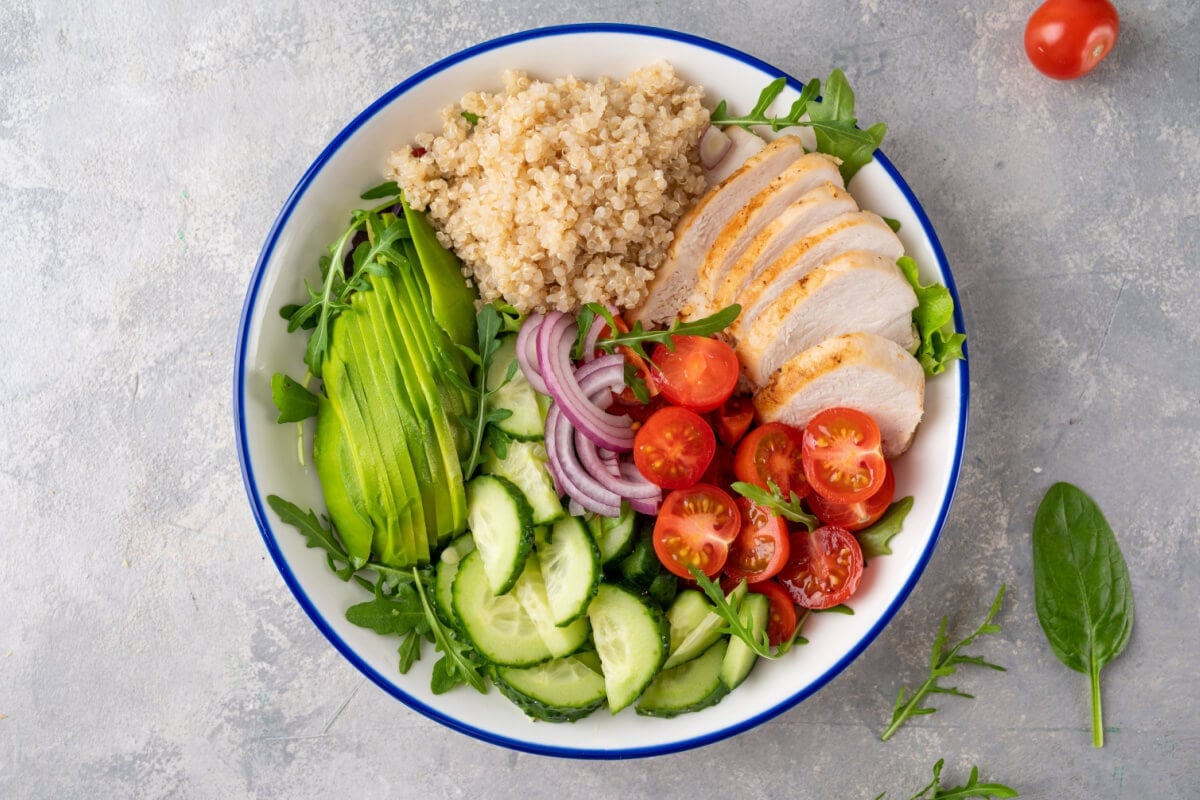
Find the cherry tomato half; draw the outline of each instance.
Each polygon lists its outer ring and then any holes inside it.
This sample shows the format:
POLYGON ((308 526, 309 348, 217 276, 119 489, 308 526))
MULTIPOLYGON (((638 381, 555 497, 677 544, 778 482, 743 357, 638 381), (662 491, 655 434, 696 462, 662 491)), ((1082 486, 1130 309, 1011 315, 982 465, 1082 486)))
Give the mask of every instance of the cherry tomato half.
POLYGON ((774 579, 748 585, 750 591, 765 595, 769 601, 768 624, 768 638, 771 646, 776 646, 791 639, 795 633, 797 622, 797 617, 795 605, 789 593, 774 579))
POLYGON ((863 412, 848 408, 831 408, 818 413, 806 426, 802 437, 803 467, 805 475, 814 492, 835 503, 847 504, 860 502, 870 497, 882 486, 886 472, 886 466, 882 452, 880 431, 873 419, 863 412))
POLYGON ((733 463, 734 456, 733 451, 722 443, 718 442, 712 459, 708 468, 699 481, 714 485, 728 492, 732 492, 731 485, 737 478, 734 472, 733 463))
POLYGON ((736 579, 743 579, 752 584, 766 580, 778 574, 788 559, 790 548, 788 527, 783 518, 740 496, 736 501, 741 518, 741 527, 737 538, 732 542, 724 569, 726 574, 736 579))
POLYGON ((676 490, 667 495, 656 519, 653 534, 653 545, 660 561, 671 573, 684 578, 693 579, 687 566, 694 566, 710 578, 720 572, 726 562, 730 543, 736 538, 741 525, 740 514, 733 500, 727 493, 715 486, 700 483, 688 488, 676 490))
POLYGON ((822 526, 811 532, 803 529, 797 531, 791 536, 789 560, 777 578, 797 605, 812 609, 830 608, 846 601, 857 589, 863 570, 863 555, 857 539, 845 529, 831 526, 822 526))
POLYGON ((1074 79, 1086 74, 1098 65, 1112 49, 1117 39, 1119 28, 1119 14, 1109 0, 1048 0, 1035 10, 1029 19, 1025 30, 1024 41, 1027 56, 1035 67, 1045 75, 1060 80, 1074 79))
POLYGON ((655 412, 636 432, 633 447, 634 463, 645 478, 658 486, 668 489, 681 489, 695 484, 708 468, 715 450, 715 437, 709 424, 696 413, 677 406, 667 406, 655 412))
POLYGON ((769 481, 775 484, 786 498, 793 492, 802 499, 810 492, 802 461, 803 436, 800 430, 782 423, 772 422, 759 426, 746 435, 739 445, 735 456, 734 469, 738 479, 766 489, 769 481))
POLYGON ((700 412, 707 412, 718 408, 728 400, 736 386, 739 374, 739 364, 733 349, 726 343, 709 337, 678 335, 671 337, 674 350, 660 344, 654 351, 652 357, 659 389, 672 403, 700 412))
POLYGON ((823 524, 840 527, 852 532, 861 530, 875 523, 887 509, 893 500, 895 491, 895 478, 892 470, 888 466, 884 481, 879 490, 866 500, 850 504, 839 504, 830 502, 815 492, 809 495, 807 501, 813 514, 817 516, 823 524))
POLYGON ((712 418, 714 430, 719 440, 729 447, 734 447, 745 436, 753 421, 754 413, 751 396, 738 395, 732 397, 722 406, 712 413, 712 418))

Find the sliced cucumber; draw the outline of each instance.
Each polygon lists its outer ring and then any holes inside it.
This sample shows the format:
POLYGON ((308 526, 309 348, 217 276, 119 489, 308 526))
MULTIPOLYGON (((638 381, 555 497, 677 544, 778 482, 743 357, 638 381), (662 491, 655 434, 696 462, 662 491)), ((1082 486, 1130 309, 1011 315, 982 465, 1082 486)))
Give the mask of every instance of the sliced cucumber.
POLYGON ((623 503, 619 517, 594 516, 589 522, 589 528, 599 548, 602 564, 606 565, 627 554, 632 547, 635 529, 635 514, 627 503, 623 503))
POLYGON ((511 591, 532 621, 551 655, 555 657, 562 657, 573 653, 581 648, 587 640, 590 629, 586 618, 581 617, 564 627, 556 625, 540 565, 540 560, 536 553, 531 553, 527 559, 524 571, 511 591))
POLYGON ((546 536, 534 539, 554 623, 560 627, 584 616, 600 582, 600 554, 582 519, 574 517, 565 517, 555 523, 546 536))
MULTIPOLYGON (((729 645, 720 672, 721 680, 730 691, 740 685, 750 673, 758 659, 758 655, 740 638, 731 636, 729 645)), ((739 614, 740 619, 759 641, 766 643, 769 612, 769 601, 765 594, 750 593, 743 599, 739 614)))
POLYGON ((662 613, 631 592, 615 585, 602 583, 588 610, 597 652, 604 672, 606 695, 611 712, 615 714, 633 702, 653 679, 666 657, 668 643, 666 623, 662 613))
POLYGON ((532 512, 524 495, 511 481, 495 475, 480 475, 467 484, 467 520, 477 548, 482 558, 493 593, 499 595, 510 590, 520 575, 533 542, 532 512))
POLYGON ((663 570, 655 577, 646 591, 649 599, 661 608, 667 608, 671 605, 679 590, 679 578, 667 570, 663 570))
MULTIPOLYGON (((721 631, 725 624, 724 620, 711 610, 683 639, 676 648, 673 643, 669 657, 664 665, 664 669, 670 669, 685 663, 706 653, 721 635, 721 631)), ((736 610, 747 593, 747 586, 744 581, 727 595, 727 601, 736 610)))
POLYGON ((495 423, 500 430, 512 437, 525 440, 542 438, 544 434, 544 417, 539 406, 537 394, 516 363, 516 334, 504 337, 495 354, 488 372, 486 384, 489 391, 493 392, 489 400, 491 407, 511 410, 512 414, 505 419, 495 423), (509 380, 504 382, 510 368, 515 370, 509 380))
POLYGON ((461 625, 462 630, 478 652, 489 661, 498 665, 523 667, 536 665, 553 657, 535 622, 513 594, 495 595, 492 591, 480 550, 476 549, 467 555, 460 563, 453 587, 453 610, 461 625))
POLYGON ((635 535, 631 551, 615 563, 616 570, 622 580, 641 591, 647 590, 655 578, 664 569, 654 549, 652 538, 649 531, 641 531, 635 535))
POLYGON ((670 633, 670 652, 675 652, 679 646, 709 615, 713 606, 701 590, 694 589, 685 589, 680 591, 666 612, 670 633))
POLYGON ((504 458, 499 458, 493 452, 480 468, 482 472, 506 478, 519 488, 529 503, 532 511, 532 520, 535 525, 547 524, 564 516, 565 512, 547 465, 548 459, 544 444, 539 441, 510 441, 507 446, 504 458))
POLYGON ((728 638, 721 638, 707 649, 702 655, 680 666, 660 672, 646 689, 636 705, 637 713, 648 716, 669 717, 710 707, 720 701, 730 691, 720 678, 721 669, 727 652, 728 638))
POLYGON ((436 566, 434 595, 436 609, 443 622, 456 629, 460 627, 453 609, 453 583, 462 559, 475 548, 471 535, 463 535, 453 540, 443 549, 436 566))
POLYGON ((551 722, 573 722, 588 715, 603 704, 606 698, 605 680, 594 653, 585 653, 552 660, 531 668, 498 667, 494 673, 494 680, 499 690, 531 718, 551 722))

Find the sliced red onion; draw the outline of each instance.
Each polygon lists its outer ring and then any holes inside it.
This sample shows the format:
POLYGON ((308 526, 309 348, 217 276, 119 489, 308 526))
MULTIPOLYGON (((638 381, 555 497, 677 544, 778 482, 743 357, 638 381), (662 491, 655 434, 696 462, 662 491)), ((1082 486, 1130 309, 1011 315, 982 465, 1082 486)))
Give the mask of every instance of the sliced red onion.
POLYGON ((549 394, 544 380, 538 367, 538 363, 536 345, 537 333, 545 319, 544 315, 530 315, 521 326, 516 343, 517 357, 520 368, 532 387, 541 394, 549 394))
POLYGON ((576 430, 574 437, 575 448, 581 465, 589 474, 594 479, 605 488, 624 498, 631 499, 649 499, 660 494, 659 487, 644 480, 637 481, 627 480, 622 477, 618 466, 616 476, 612 473, 601 457, 595 444, 576 430))
POLYGON ((629 502, 631 509, 638 513, 652 516, 657 514, 661 504, 661 498, 652 500, 643 500, 631 499, 629 502))
POLYGON ((588 511, 580 503, 573 498, 570 498, 568 504, 568 513, 572 516, 582 516, 588 511))
POLYGON ((593 321, 585 336, 583 347, 583 362, 591 362, 595 357, 596 346, 600 335, 606 325, 606 321, 603 316, 596 316, 593 321))
POLYGON ((563 487, 568 495, 586 509, 607 516, 618 516, 620 512, 621 497, 596 481, 579 462, 574 446, 572 431, 565 414, 560 413, 561 404, 555 403, 549 410, 546 423, 547 451, 550 461, 556 464, 563 487))
POLYGON ((702 167, 707 170, 713 169, 728 155, 733 143, 729 136, 717 127, 710 125, 703 133, 699 142, 699 156, 702 167))
POLYGON ((625 452, 632 448, 633 434, 630 417, 611 415, 596 407, 581 389, 570 356, 574 338, 575 323, 570 317, 560 312, 552 312, 544 320, 537 333, 538 364, 549 394, 553 396, 562 413, 573 425, 598 444, 614 451, 625 452))

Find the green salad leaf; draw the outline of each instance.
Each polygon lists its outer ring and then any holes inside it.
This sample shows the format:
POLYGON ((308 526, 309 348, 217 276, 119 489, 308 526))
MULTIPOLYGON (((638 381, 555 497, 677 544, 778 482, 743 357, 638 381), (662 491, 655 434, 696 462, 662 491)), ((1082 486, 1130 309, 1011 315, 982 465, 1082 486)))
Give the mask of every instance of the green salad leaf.
POLYGON ((943 372, 947 362, 953 359, 962 359, 964 355, 962 350, 965 334, 953 332, 954 301, 948 289, 940 284, 920 285, 917 263, 908 256, 899 258, 897 264, 917 296, 918 306, 913 313, 913 320, 918 330, 919 342, 915 355, 927 374, 931 376, 943 372))
POLYGON ((1124 650, 1130 639, 1133 622, 1133 595, 1128 569, 1113 532, 1095 501, 1074 485, 1059 482, 1051 487, 1038 507, 1033 526, 1033 565, 1036 608, 1039 622, 1056 656, 1068 667, 1089 676, 1092 702, 1094 747, 1103 747, 1103 726, 1099 678, 1101 669, 1124 650))
POLYGON ((913 498, 909 496, 892 503, 880 518, 870 526, 855 533, 865 559, 892 554, 889 541, 902 530, 903 522, 913 506, 913 498))
MULTIPOLYGON (((944 766, 944 759, 939 759, 933 767, 933 780, 907 800, 966 800, 966 798, 981 798, 985 800, 989 798, 998 798, 1002 800, 1019 797, 1017 791, 1003 784, 990 782, 979 782, 979 771, 977 766, 972 766, 968 781, 965 785, 943 788, 941 784, 941 773, 944 766)), ((884 791, 873 799, 882 800, 888 794, 884 791)))
POLYGON ((792 522, 804 525, 810 532, 820 526, 820 520, 815 516, 805 511, 796 492, 791 492, 789 498, 784 498, 781 491, 772 481, 768 480, 768 488, 764 489, 748 482, 738 481, 731 484, 732 489, 754 503, 792 522))
POLYGON ((646 344, 655 343, 664 345, 673 351, 674 347, 672 337, 678 335, 708 336, 723 331, 736 320, 741 310, 741 305, 733 304, 711 315, 692 321, 681 321, 677 317, 667 329, 646 330, 640 321, 635 321, 628 332, 620 332, 612 312, 601 304, 589 303, 584 309, 588 316, 579 318, 581 329, 585 319, 589 324, 597 315, 605 317, 611 334, 598 340, 597 348, 609 353, 622 346, 627 347, 646 360, 651 357, 645 348, 646 344))
POLYGON ((328 564, 331 570, 344 580, 348 580, 367 563, 351 557, 341 543, 331 523, 326 524, 311 510, 304 512, 296 505, 275 495, 269 495, 267 499, 268 505, 279 515, 283 522, 296 528, 304 537, 309 548, 317 548, 325 551, 328 564))
POLYGON ((318 397, 302 384, 283 373, 275 373, 271 379, 272 399, 279 412, 277 423, 297 422, 316 416, 318 412, 318 397))

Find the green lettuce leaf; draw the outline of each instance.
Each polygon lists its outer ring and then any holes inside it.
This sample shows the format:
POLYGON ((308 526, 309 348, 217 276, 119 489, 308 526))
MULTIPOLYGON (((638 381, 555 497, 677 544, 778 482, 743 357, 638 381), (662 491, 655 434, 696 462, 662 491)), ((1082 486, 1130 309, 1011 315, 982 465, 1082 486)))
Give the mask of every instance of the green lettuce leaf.
POLYGON ((940 284, 920 285, 918 267, 914 260, 908 257, 901 257, 897 262, 900 269, 914 290, 919 304, 913 313, 913 320, 917 327, 920 342, 915 356, 921 364, 926 374, 931 376, 944 371, 947 361, 964 358, 962 347, 965 340, 965 334, 953 332, 954 301, 948 289, 940 284))

